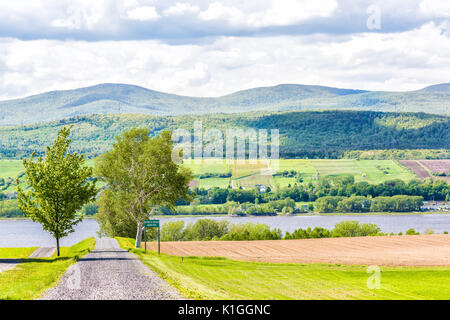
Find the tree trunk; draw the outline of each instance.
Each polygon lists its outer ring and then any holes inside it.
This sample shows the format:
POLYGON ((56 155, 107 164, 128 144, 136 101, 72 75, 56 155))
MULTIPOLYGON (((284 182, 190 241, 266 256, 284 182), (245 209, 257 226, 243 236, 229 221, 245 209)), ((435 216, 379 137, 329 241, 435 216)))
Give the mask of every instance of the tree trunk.
POLYGON ((135 243, 135 248, 141 248, 142 234, 143 231, 142 222, 138 221, 137 230, 136 238, 135 243))
POLYGON ((59 258, 60 254, 60 251, 59 238, 56 238, 57 248, 57 255, 59 258))

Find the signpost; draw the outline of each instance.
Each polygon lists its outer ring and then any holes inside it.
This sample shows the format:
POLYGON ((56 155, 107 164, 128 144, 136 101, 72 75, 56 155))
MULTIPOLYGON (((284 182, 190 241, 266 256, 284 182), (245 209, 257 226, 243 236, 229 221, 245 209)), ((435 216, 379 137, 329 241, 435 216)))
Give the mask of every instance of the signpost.
POLYGON ((160 221, 156 219, 150 219, 144 221, 144 228, 145 246, 145 253, 147 249, 146 242, 147 244, 146 232, 146 228, 154 228, 152 227, 158 228, 158 256, 160 253, 160 221))

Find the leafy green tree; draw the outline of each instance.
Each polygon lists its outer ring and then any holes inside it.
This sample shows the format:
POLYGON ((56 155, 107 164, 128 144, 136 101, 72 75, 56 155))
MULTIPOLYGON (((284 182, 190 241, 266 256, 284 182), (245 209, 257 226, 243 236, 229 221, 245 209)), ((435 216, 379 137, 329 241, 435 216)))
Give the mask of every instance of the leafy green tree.
MULTIPOLYGON (((136 238, 135 247, 140 249, 142 236, 144 220, 151 216, 159 206, 165 206, 173 210, 178 198, 190 200, 188 183, 192 180, 192 174, 188 169, 172 161, 173 144, 170 131, 163 131, 160 136, 150 138, 148 129, 132 128, 116 138, 116 142, 111 150, 97 159, 96 164, 96 171, 98 175, 107 185, 114 204, 114 210, 123 212, 136 223, 136 238)), ((109 209, 104 207, 108 202, 100 202, 100 211, 107 214, 109 209)))
POLYGON ((100 227, 99 234, 103 236, 116 237, 114 236, 123 237, 133 237, 136 235, 137 223, 133 217, 125 212, 119 202, 116 198, 114 193, 110 190, 106 189, 101 192, 98 202, 99 206, 99 211, 95 217, 100 227))
POLYGON ((220 238, 228 233, 229 223, 226 221, 217 221, 210 219, 198 219, 195 223, 191 223, 186 227, 185 232, 185 236, 186 240, 210 240, 214 238, 220 238))
POLYGON ((371 201, 367 198, 362 196, 350 196, 352 197, 342 199, 338 204, 337 209, 335 209, 339 212, 365 212, 369 211, 371 205, 371 201))
POLYGON ((353 221, 342 221, 334 225, 336 226, 331 231, 332 237, 352 237, 369 236, 373 236, 382 235, 381 230, 377 225, 369 223, 364 224, 360 224, 355 220, 353 221))
POLYGON ((184 234, 183 230, 184 226, 184 222, 185 221, 182 220, 178 221, 169 221, 162 225, 161 230, 161 240, 164 241, 181 241, 183 240, 185 235, 184 234))
POLYGON ((325 196, 316 200, 315 205, 314 205, 316 210, 325 213, 334 212, 338 209, 337 208, 339 202, 344 199, 344 197, 338 196, 325 196))
POLYGON ((404 233, 407 235, 420 235, 420 233, 415 231, 415 229, 411 228, 409 229, 404 233))
POLYGON ((34 221, 39 222, 56 240, 58 257, 60 253, 59 240, 74 231, 74 226, 82 220, 83 216, 76 213, 86 204, 95 199, 97 193, 96 180, 92 178, 93 169, 85 165, 84 155, 75 153, 69 153, 68 149, 71 141, 68 137, 71 129, 63 127, 59 132, 57 137, 52 146, 47 146, 45 158, 40 157, 34 162, 34 152, 29 160, 24 159, 23 164, 27 181, 31 188, 27 191, 23 191, 17 178, 18 197, 18 208, 34 221))

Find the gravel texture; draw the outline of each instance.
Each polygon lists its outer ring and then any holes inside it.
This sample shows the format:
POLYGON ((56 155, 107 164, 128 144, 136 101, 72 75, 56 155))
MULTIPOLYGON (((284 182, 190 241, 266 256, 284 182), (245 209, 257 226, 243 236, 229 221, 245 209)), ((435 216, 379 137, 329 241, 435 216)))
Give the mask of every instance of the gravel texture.
POLYGON ((54 247, 42 247, 37 249, 28 257, 31 258, 37 258, 52 257, 55 252, 56 252, 56 248, 54 247))
POLYGON ((0 259, 0 273, 14 268, 22 261, 19 259, 0 259))
POLYGON ((183 297, 172 287, 146 266, 132 254, 120 248, 116 240, 108 238, 96 239, 96 244, 95 249, 82 258, 67 271, 61 278, 57 286, 46 291, 40 299, 49 300, 142 300, 183 299, 183 297))

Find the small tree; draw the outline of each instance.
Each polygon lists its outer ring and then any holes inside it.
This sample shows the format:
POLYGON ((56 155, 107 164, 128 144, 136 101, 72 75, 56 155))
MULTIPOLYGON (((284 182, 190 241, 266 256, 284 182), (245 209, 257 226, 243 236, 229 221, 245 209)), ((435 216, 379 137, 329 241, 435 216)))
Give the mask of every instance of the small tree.
POLYGON ((47 146, 45 158, 40 157, 34 162, 34 152, 29 160, 23 159, 26 179, 31 188, 27 191, 22 190, 19 179, 17 179, 18 191, 18 208, 33 220, 42 224, 44 230, 48 232, 56 239, 57 255, 60 256, 59 240, 74 231, 73 227, 81 221, 84 216, 76 214, 86 204, 94 200, 97 193, 96 180, 92 178, 93 168, 84 165, 84 156, 76 153, 67 153, 71 141, 68 137, 70 133, 70 128, 64 128, 59 131, 58 136, 51 147, 47 146))

